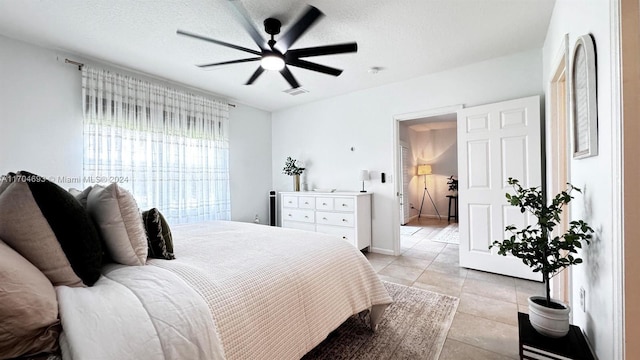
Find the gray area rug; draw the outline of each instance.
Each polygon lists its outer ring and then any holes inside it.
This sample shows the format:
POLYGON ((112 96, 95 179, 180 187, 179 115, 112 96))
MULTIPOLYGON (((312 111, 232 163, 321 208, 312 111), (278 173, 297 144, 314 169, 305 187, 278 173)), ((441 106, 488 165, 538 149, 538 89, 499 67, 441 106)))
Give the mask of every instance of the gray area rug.
POLYGON ((429 239, 433 241, 454 244, 459 244, 459 229, 458 224, 450 224, 439 232, 431 239, 429 239))
POLYGON ((363 322, 358 316, 353 316, 328 336, 328 338, 305 356, 303 360, 329 359, 333 360, 354 359, 371 359, 386 360, 407 359, 436 360, 440 355, 459 302, 457 298, 411 287, 385 282, 386 287, 394 301, 386 310, 384 316, 375 333, 371 331, 367 322, 363 322))

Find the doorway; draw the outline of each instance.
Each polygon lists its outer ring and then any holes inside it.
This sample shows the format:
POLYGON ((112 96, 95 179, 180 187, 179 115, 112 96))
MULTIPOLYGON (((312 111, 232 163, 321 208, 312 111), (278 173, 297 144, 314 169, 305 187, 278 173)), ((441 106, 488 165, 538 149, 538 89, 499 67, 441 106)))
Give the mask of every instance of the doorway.
POLYGON ((457 179, 457 119, 456 108, 427 114, 423 113, 397 120, 398 166, 398 192, 400 220, 398 255, 409 250, 419 242, 442 233, 442 237, 457 239, 457 219, 453 217, 456 203, 452 202, 451 210, 452 218, 449 220, 449 199, 447 195, 454 195, 448 184, 450 177, 457 179))

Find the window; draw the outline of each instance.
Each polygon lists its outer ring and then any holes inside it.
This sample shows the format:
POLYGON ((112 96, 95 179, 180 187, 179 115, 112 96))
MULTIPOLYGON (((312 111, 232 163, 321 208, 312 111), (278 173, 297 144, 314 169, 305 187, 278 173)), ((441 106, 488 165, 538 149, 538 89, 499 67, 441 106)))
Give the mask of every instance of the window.
POLYGON ((82 74, 84 121, 84 151, 83 172, 85 184, 118 182, 121 186, 132 192, 142 210, 157 207, 170 222, 178 223, 221 219, 230 220, 228 117, 228 105, 222 102, 103 70, 84 66, 82 74))

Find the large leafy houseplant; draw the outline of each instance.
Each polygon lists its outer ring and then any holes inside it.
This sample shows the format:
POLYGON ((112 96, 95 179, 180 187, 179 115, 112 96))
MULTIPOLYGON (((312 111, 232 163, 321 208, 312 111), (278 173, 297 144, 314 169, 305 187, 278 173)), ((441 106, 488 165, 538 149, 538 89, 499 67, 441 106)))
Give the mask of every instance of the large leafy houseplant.
POLYGON ((519 207, 522 213, 528 212, 536 218, 537 223, 518 230, 514 225, 509 225, 504 229, 512 235, 502 241, 494 241, 490 248, 496 247, 500 256, 510 254, 521 259, 524 264, 532 268, 534 272, 541 272, 546 291, 546 301, 537 304, 548 308, 557 309, 563 308, 562 304, 551 299, 549 279, 568 266, 582 263, 582 259, 577 256, 578 249, 582 248, 582 242, 589 244, 594 230, 583 220, 574 220, 569 223, 569 228, 563 234, 553 234, 554 230, 561 221, 561 215, 564 207, 573 199, 572 192, 581 193, 581 190, 568 183, 568 188, 554 196, 550 203, 547 203, 541 187, 523 188, 517 179, 509 178, 508 183, 513 187, 515 194, 506 194, 507 201, 512 205, 519 207))

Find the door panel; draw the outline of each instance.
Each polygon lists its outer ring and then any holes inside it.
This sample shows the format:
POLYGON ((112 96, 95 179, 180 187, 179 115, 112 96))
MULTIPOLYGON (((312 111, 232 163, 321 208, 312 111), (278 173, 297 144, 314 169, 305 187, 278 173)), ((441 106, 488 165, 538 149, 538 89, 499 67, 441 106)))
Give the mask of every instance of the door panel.
POLYGON ((517 178, 524 187, 540 186, 542 177, 540 131, 540 96, 530 97, 458 110, 459 197, 460 265, 468 268, 536 280, 540 280, 540 275, 534 273, 518 259, 512 256, 505 257, 497 254, 497 249, 489 249, 489 245, 496 240, 501 240, 511 234, 505 234, 504 227, 511 224, 521 227, 532 220, 506 203, 505 193, 512 189, 506 182, 509 177, 517 178))

